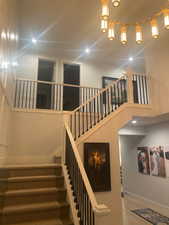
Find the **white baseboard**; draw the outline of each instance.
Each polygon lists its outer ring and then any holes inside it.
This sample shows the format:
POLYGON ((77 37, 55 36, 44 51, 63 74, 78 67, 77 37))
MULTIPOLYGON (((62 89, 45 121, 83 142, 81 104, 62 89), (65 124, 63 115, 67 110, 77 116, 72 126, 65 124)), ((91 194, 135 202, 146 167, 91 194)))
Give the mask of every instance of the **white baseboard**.
POLYGON ((169 210, 169 206, 162 204, 152 200, 136 194, 134 193, 129 192, 125 191, 124 194, 125 195, 129 195, 127 196, 132 197, 142 201, 146 202, 150 204, 153 204, 154 206, 169 210))

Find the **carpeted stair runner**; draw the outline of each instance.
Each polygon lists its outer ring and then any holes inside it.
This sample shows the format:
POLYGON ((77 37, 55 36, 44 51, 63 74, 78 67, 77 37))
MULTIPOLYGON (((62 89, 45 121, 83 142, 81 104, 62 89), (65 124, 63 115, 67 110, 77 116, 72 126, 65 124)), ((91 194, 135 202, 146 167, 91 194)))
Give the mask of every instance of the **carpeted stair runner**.
POLYGON ((62 174, 62 167, 59 165, 37 165, 32 166, 16 166, 6 167, 5 169, 8 175, 6 189, 4 195, 3 208, 1 214, 1 221, 2 225, 73 225, 69 217, 70 213, 69 205, 66 200, 66 190, 64 186, 64 178, 62 174))

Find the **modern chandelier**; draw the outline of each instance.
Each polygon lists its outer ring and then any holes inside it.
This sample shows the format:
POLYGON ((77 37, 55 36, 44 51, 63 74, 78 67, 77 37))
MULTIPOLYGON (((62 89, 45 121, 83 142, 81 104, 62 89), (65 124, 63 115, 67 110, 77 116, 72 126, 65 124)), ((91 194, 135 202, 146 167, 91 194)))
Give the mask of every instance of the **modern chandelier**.
MULTIPOLYGON (((158 18, 163 16, 164 26, 168 31, 169 29, 169 2, 168 0, 167 7, 154 14, 154 15, 145 19, 144 20, 133 23, 130 24, 119 21, 115 21, 111 20, 110 15, 110 13, 109 0, 101 0, 102 9, 101 14, 101 30, 103 33, 107 32, 108 34, 108 39, 110 40, 114 40, 116 36, 116 28, 117 24, 120 30, 120 40, 123 45, 126 45, 128 41, 127 32, 130 27, 134 27, 136 35, 136 43, 140 45, 143 41, 143 29, 144 25, 149 24, 150 26, 152 36, 155 40, 159 38, 159 35, 158 18)), ((118 7, 120 4, 120 0, 112 0, 112 3, 114 7, 118 7)))

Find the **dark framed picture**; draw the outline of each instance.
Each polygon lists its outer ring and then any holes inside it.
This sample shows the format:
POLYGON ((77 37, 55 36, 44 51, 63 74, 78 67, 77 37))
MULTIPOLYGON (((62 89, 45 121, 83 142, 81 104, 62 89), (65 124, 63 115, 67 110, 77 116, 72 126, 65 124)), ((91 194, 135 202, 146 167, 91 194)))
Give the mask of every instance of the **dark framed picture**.
POLYGON ((110 85, 111 85, 112 82, 117 80, 117 78, 108 77, 104 76, 103 78, 102 76, 102 87, 105 88, 110 85))
POLYGON ((84 146, 84 163, 85 169, 94 192, 100 192, 111 191, 111 184, 110 165, 110 160, 109 143, 85 143, 84 146))
MULTIPOLYGON (((111 92, 112 98, 112 105, 115 105, 121 103, 121 104, 125 102, 127 102, 127 83, 125 79, 121 79, 119 83, 118 81, 118 85, 117 83, 112 90, 112 94, 111 92)), ((103 88, 107 88, 106 87, 111 85, 114 81, 118 80, 117 78, 107 77, 103 77, 102 80, 102 84, 103 88)), ((104 104, 106 104, 106 96, 104 96, 103 101, 104 104)))

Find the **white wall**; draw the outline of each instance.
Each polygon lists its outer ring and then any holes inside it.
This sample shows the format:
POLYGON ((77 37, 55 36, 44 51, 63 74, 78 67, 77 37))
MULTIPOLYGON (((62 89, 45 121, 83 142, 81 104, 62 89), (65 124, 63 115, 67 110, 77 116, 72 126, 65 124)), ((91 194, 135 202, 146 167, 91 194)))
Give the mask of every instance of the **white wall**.
MULTIPOLYGON (((15 71, 10 67, 6 68, 8 69, 3 69, 0 65, 0 166, 4 164, 7 154, 7 150, 9 146, 10 119, 11 113, 11 108, 14 95, 14 84, 15 76, 14 78, 15 71)), ((0 27, 6 31, 8 30, 11 32, 17 32, 17 4, 16 0, 0 0, 0 15, 1 13, 0 27)), ((11 61, 15 53, 15 51, 17 47, 17 45, 15 41, 11 41, 5 40, 0 39, 0 47, 1 45, 0 54, 0 63, 9 61, 11 61)))
POLYGON ((63 118, 64 114, 59 113, 55 112, 54 113, 42 112, 13 112, 12 115, 11 127, 12 133, 11 133, 9 153, 8 155, 7 164, 32 164, 49 163, 54 162, 54 155, 59 156, 63 153, 64 143, 64 137, 65 137, 63 125, 63 118))
POLYGON ((169 146, 169 122, 151 126, 147 130, 147 136, 130 135, 132 136, 120 136, 120 142, 122 158, 123 173, 124 187, 124 191, 132 193, 160 204, 165 206, 169 206, 169 194, 168 190, 169 184, 169 178, 163 178, 146 175, 143 175, 138 172, 137 159, 137 148, 138 146, 142 147, 147 146, 158 146, 160 145, 165 146, 169 146))
POLYGON ((166 113, 169 112, 169 98, 166 96, 169 96, 169 63, 168 65, 169 59, 169 50, 168 52, 169 46, 169 35, 168 31, 162 31, 164 32, 160 35, 160 39, 156 41, 150 42, 148 47, 146 48, 145 49, 145 54, 146 70, 147 72, 151 77, 152 88, 151 89, 153 106, 156 111, 156 114, 166 113))
MULTIPOLYGON (((61 83, 63 82, 63 64, 66 63, 72 63, 72 61, 65 59, 61 59, 45 55, 45 56, 38 55, 34 54, 27 54, 19 58, 19 65, 17 73, 17 77, 21 78, 37 80, 38 72, 38 62, 39 58, 42 58, 47 59, 56 62, 55 67, 54 77, 54 81, 61 83)), ((80 85, 82 86, 97 87, 102 88, 102 77, 105 76, 118 77, 122 75, 122 71, 114 71, 111 65, 107 65, 98 63, 90 62, 77 62, 77 64, 80 64, 80 85)))

